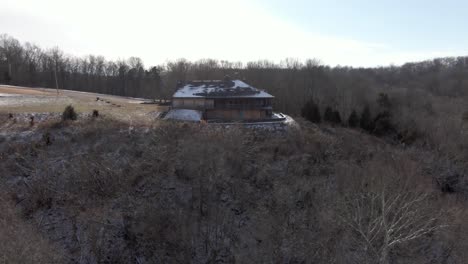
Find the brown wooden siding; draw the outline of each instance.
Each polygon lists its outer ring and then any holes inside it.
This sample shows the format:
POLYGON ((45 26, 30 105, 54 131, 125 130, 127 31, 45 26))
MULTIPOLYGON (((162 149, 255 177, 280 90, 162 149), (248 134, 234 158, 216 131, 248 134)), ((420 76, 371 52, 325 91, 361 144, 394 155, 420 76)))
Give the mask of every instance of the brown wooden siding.
POLYGON ((206 118, 209 119, 213 119, 236 120, 249 120, 262 119, 267 117, 266 112, 268 111, 262 110, 247 110, 225 109, 212 109, 206 111, 206 118))
POLYGON ((204 118, 207 119, 236 120, 252 120, 268 118, 272 110, 271 103, 271 99, 255 98, 245 98, 237 99, 221 98, 217 99, 197 98, 173 98, 172 103, 172 108, 187 109, 192 109, 204 111, 204 118))
POLYGON ((206 109, 213 108, 214 104, 214 101, 209 99, 201 98, 178 98, 172 100, 172 107, 175 108, 197 109, 206 109))

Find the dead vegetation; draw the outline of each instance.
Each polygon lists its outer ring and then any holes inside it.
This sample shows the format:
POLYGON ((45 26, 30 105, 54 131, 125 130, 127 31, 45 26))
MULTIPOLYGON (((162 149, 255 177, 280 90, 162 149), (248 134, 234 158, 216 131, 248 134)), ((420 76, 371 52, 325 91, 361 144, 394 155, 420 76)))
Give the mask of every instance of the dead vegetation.
MULTIPOLYGON (((462 209, 466 201, 462 193, 444 194, 433 180, 437 162, 424 163, 428 158, 415 150, 390 145, 381 139, 346 128, 321 126, 301 121, 302 130, 292 130, 283 134, 273 134, 251 129, 211 127, 175 123, 131 124, 106 118, 78 120, 65 126, 51 122, 40 125, 34 133, 42 135, 23 140, 9 138, 0 143, 1 157, 2 185, 8 195, 2 200, 7 207, 17 205, 15 221, 27 224, 29 231, 46 245, 34 249, 46 259, 55 252, 60 252, 64 262, 97 263, 212 263, 216 262, 235 263, 269 262, 306 263, 396 263, 455 263, 464 257, 467 244, 457 242, 468 229, 462 209)), ((14 236, 19 242, 29 246, 29 236, 14 236)), ((10 245, 9 258, 14 249, 22 246, 10 245)))
POLYGON ((178 81, 192 79, 219 79, 228 74, 236 75, 276 96, 275 109, 291 115, 300 114, 318 125, 300 120, 302 129, 281 133, 269 133, 262 130, 153 122, 162 110, 157 106, 135 104, 123 98, 61 90, 59 94, 29 89, 1 88, 4 93, 23 93, 20 98, 3 97, 0 119, 0 179, 2 216, 0 240, 13 242, 2 246, 2 259, 6 262, 54 262, 58 253, 65 263, 392 263, 465 263, 468 258, 468 228, 466 211, 468 192, 468 124, 466 83, 467 57, 448 58, 403 65, 370 69, 325 66, 313 60, 302 62, 290 58, 279 64, 266 61, 252 62, 244 66, 234 63, 205 60, 190 62, 183 59, 145 70, 140 59, 119 62, 122 70, 116 71, 115 64, 93 56, 71 61, 57 49, 49 52, 31 50, 39 59, 32 61, 18 41, 2 35, 3 42, 10 47, 5 55, 13 60, 14 76, 8 76, 11 84, 56 87, 49 77, 54 64, 44 63, 54 54, 60 82, 68 89, 80 89, 132 96, 155 96, 168 99, 178 81), (78 115, 76 122, 62 122, 60 114, 68 104, 73 104, 78 115), (111 75, 91 71, 98 63, 110 70, 111 75), (49 65, 31 73, 26 65, 49 65), (70 68, 81 69, 72 74, 70 68))
POLYGON ((62 252, 53 246, 53 244, 46 238, 42 236, 37 228, 22 217, 21 216, 16 208, 14 203, 4 195, 0 198, 0 249, 0 258, 3 263, 44 263, 62 263, 62 252))

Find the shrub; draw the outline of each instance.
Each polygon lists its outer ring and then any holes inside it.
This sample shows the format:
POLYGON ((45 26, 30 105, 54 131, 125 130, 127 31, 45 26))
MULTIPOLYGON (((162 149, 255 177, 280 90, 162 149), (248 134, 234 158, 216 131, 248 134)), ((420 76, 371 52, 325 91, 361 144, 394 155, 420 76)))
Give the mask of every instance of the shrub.
POLYGON ((359 121, 360 121, 356 111, 354 110, 353 110, 348 119, 348 125, 349 127, 353 127, 354 128, 359 126, 359 121))
POLYGON ((67 120, 76 120, 77 118, 77 112, 76 114, 75 110, 72 105, 68 105, 65 109, 62 115, 62 120, 66 121, 67 120))
POLYGON ((314 123, 320 123, 321 121, 321 116, 320 111, 318 107, 312 99, 310 99, 303 107, 301 110, 301 115, 306 119, 314 123))

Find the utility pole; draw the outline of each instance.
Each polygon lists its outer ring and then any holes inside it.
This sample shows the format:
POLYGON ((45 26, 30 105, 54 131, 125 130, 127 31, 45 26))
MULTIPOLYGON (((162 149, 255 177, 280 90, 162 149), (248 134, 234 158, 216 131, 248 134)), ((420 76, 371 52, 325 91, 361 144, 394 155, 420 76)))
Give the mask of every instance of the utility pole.
POLYGON ((9 61, 8 66, 8 75, 7 80, 6 80, 8 85, 12 84, 11 83, 12 77, 11 72, 12 74, 11 64, 9 61))
POLYGON ((59 95, 58 81, 57 78, 57 61, 55 61, 54 73, 55 81, 57 95, 59 95))
POLYGON ((5 75, 6 79, 5 77, 6 84, 11 84, 11 80, 13 79, 11 75, 11 62, 7 61, 8 65, 8 72, 6 76, 5 75))

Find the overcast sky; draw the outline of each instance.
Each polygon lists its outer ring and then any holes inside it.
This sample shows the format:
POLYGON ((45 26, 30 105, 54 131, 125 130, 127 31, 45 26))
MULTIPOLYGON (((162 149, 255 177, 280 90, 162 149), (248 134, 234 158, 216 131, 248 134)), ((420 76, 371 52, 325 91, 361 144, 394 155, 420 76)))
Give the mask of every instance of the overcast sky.
POLYGON ((266 59, 278 62, 287 57, 303 59, 316 58, 329 65, 373 66, 395 64, 444 56, 468 56, 468 1, 377 0, 344 0, 340 1, 288 0, 136 0, 129 1, 107 0, 0 0, 0 33, 7 33, 23 42, 30 41, 44 48, 58 46, 68 54, 81 56, 89 54, 102 55, 109 59, 126 58, 133 56, 141 57, 146 65, 154 65, 178 58, 193 60, 211 58, 245 62, 253 60, 266 59))

